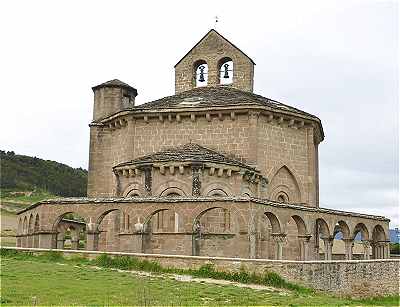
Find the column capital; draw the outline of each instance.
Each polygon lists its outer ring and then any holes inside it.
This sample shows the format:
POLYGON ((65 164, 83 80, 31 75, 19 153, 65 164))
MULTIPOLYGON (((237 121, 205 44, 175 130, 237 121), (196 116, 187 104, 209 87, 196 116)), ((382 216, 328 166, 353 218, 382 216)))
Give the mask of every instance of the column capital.
POLYGON ((98 227, 99 225, 95 223, 91 222, 90 221, 87 225, 87 232, 88 234, 92 234, 99 233, 98 227))
POLYGON ((310 242, 310 240, 312 236, 313 235, 298 235, 298 240, 306 243, 310 242))
POLYGON ((287 239, 287 238, 286 234, 282 233, 273 233, 272 236, 273 240, 278 243, 286 243, 287 239))

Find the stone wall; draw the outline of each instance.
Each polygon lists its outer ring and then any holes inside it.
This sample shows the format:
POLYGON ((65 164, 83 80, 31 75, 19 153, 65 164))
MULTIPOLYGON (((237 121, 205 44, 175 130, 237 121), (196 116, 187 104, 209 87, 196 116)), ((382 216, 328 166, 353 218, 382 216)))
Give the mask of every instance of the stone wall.
POLYGON ((208 86, 216 86, 220 84, 220 80, 221 60, 229 58, 233 61, 233 78, 231 86, 238 89, 253 92, 254 63, 245 54, 215 31, 211 30, 207 34, 175 67, 175 92, 178 93, 189 90, 195 87, 194 76, 197 64, 208 64, 208 86))
MULTIPOLYGON (((110 255, 131 256, 144 260, 155 261, 165 267, 182 268, 198 268, 203 265, 211 263, 215 265, 216 269, 225 271, 234 272, 243 269, 250 272, 255 272, 261 274, 266 271, 276 272, 287 280, 299 284, 318 290, 329 291, 336 295, 358 297, 368 297, 394 295, 399 294, 400 260, 385 259, 375 260, 329 261, 295 261, 252 259, 189 256, 171 255, 141 254, 137 253, 106 253, 110 255)), ((103 252, 79 251, 63 251, 66 256, 80 254, 85 257, 94 258, 103 252)), ((36 252, 49 251, 46 249, 12 248, 14 249, 35 251, 36 252)))

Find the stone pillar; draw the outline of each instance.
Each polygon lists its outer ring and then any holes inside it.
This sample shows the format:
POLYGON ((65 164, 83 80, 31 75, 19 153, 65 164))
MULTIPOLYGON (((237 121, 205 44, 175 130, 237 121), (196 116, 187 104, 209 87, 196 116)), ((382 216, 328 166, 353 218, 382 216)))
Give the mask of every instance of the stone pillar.
POLYGON ((345 260, 352 260, 353 249, 354 243, 353 239, 345 238, 341 239, 344 241, 345 245, 345 260))
POLYGON ((17 235, 16 238, 16 247, 22 247, 21 243, 22 243, 21 235, 17 235))
POLYGON ((305 261, 309 260, 310 242, 311 235, 301 235, 303 236, 298 236, 298 238, 300 245, 300 260, 305 261))
POLYGON ((330 238, 323 238, 325 250, 324 255, 324 260, 328 260, 328 261, 332 260, 332 250, 333 242, 334 238, 332 237, 328 237, 330 238))
POLYGON ((261 112, 249 111, 249 131, 248 129, 249 137, 249 155, 248 162, 256 164, 257 163, 258 139, 258 120, 260 113, 261 112))
POLYGON ((145 180, 145 190, 146 196, 152 196, 152 168, 151 166, 147 166, 143 168, 145 180))
POLYGON ((248 229, 249 237, 249 258, 251 259, 255 259, 256 257, 256 241, 257 231, 256 227, 257 223, 257 217, 256 212, 253 207, 251 203, 249 203, 250 217, 248 229))
POLYGON ((272 234, 273 239, 275 242, 276 249, 275 258, 277 260, 282 260, 283 258, 283 246, 286 242, 286 234, 278 233, 280 234, 272 234))
POLYGON ((193 163, 192 166, 192 196, 198 197, 199 195, 200 197, 201 184, 201 180, 200 176, 201 174, 201 170, 203 166, 201 163, 193 163))
POLYGON ((74 237, 71 241, 71 249, 74 250, 78 250, 79 248, 79 239, 75 238, 74 237))
POLYGON ((365 260, 369 260, 370 258, 371 246, 371 242, 368 240, 363 240, 362 243, 364 248, 363 259, 365 260))
POLYGON ((49 249, 54 248, 53 244, 54 240, 53 239, 56 235, 56 233, 50 232, 46 232, 44 231, 39 233, 39 247, 41 248, 45 248, 49 249))
POLYGON ((64 237, 60 237, 60 239, 57 235, 57 249, 64 249, 64 237))
POLYGON ((87 226, 87 243, 86 250, 90 251, 94 251, 98 250, 99 236, 98 224, 90 222, 89 222, 87 226))

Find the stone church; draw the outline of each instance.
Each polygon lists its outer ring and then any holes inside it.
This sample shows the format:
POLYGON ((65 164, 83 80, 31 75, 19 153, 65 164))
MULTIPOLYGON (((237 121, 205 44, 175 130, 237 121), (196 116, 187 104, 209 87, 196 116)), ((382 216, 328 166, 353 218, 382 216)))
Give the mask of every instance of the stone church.
POLYGON ((333 259, 332 250, 337 234, 341 233, 344 259, 353 259, 354 238, 361 238, 363 249, 360 258, 389 258, 388 232, 389 220, 384 217, 321 208, 319 204, 318 149, 324 138, 323 127, 318 117, 280 102, 253 93, 255 61, 215 30, 210 30, 175 66, 175 95, 138 105, 134 104, 138 93, 135 88, 119 80, 112 80, 93 87, 94 97, 93 120, 90 124, 90 146, 88 192, 88 198, 57 199, 39 202, 19 213, 17 244, 23 247, 64 248, 149 253, 296 260, 333 259))

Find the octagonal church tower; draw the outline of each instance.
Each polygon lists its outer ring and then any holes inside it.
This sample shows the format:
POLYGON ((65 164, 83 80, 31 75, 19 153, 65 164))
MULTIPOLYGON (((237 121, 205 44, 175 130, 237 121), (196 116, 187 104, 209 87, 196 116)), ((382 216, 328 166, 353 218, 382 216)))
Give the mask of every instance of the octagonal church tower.
POLYGON ((321 121, 315 116, 282 103, 253 93, 254 61, 242 51, 216 31, 211 29, 175 66, 175 95, 166 97, 140 105, 135 105, 136 89, 118 80, 113 80, 94 87, 94 116, 90 128, 90 150, 88 192, 88 197, 123 197, 146 196, 175 197, 180 196, 191 197, 246 196, 314 207, 318 207, 318 146, 324 137, 321 121))

